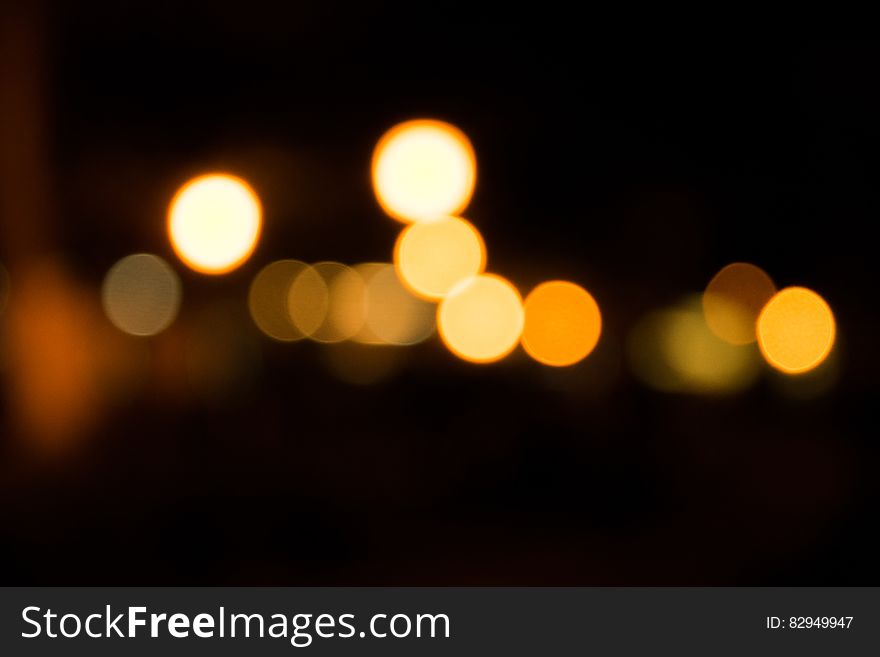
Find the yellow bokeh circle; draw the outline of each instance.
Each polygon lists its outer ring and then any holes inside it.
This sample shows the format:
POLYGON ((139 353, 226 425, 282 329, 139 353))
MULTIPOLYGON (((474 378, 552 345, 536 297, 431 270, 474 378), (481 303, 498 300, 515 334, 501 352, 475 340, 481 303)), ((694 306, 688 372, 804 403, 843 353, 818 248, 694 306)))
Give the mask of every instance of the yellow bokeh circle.
POLYGON ((401 123, 390 129, 379 141, 374 151, 371 168, 373 185, 377 200, 386 213, 397 220, 405 222, 434 220, 442 216, 459 214, 471 200, 476 180, 476 157, 470 142, 463 132, 451 124, 435 120, 420 119, 401 123))
POLYGON ((156 335, 166 329, 176 319, 181 299, 181 286, 177 275, 165 261, 152 254, 142 253, 128 256, 117 262, 107 273, 102 284, 102 303, 105 313, 112 323, 123 332, 138 336, 156 335))
POLYGON ((825 300, 818 293, 803 287, 789 287, 780 291, 766 304, 758 319, 757 330, 759 347, 766 361, 775 368, 787 374, 800 374, 812 370, 824 361, 831 352, 836 337, 836 325, 833 313, 825 300))
POLYGON ((169 206, 167 228, 172 247, 179 258, 191 269, 206 274, 222 274, 234 270, 247 260, 255 248, 260 235, 262 222, 262 210, 258 196, 247 182, 235 176, 218 173, 200 176, 189 181, 175 194, 169 206))
POLYGON ((281 260, 267 264, 254 278, 249 289, 248 302, 250 314, 257 327, 266 335, 276 340, 285 342, 299 340, 305 337, 292 321, 289 310, 288 298, 291 286, 301 272, 309 268, 307 264, 294 260, 281 260))
POLYGON ((412 224, 403 230, 397 240, 394 251, 394 263, 399 277, 413 293, 425 299, 436 300, 443 299, 459 282, 483 272, 486 262, 486 250, 482 237, 475 227, 465 220, 457 217, 445 217, 437 221, 412 224))
POLYGON ((450 351, 462 359, 476 363, 486 363, 500 360, 514 350, 520 339, 524 323, 524 313, 522 299, 516 288, 504 278, 491 274, 481 274, 459 284, 439 305, 437 323, 441 338, 450 351))
POLYGON ((365 343, 399 345, 409 345, 424 341, 433 334, 435 326, 435 309, 433 305, 414 296, 401 282, 393 266, 387 264, 369 263, 360 268, 367 282, 366 295, 366 320, 363 330, 354 340, 365 343))
POLYGON ((711 395, 726 395, 740 392, 754 383, 760 372, 760 360, 753 346, 747 345, 733 345, 719 338, 708 326, 698 297, 684 299, 675 306, 653 312, 640 320, 633 329, 628 339, 628 355, 633 373, 650 387, 666 392, 711 395))
POLYGON ((526 298, 524 303, 525 319, 522 341, 525 351, 537 361, 549 366, 566 366, 574 364, 587 357, 597 344, 601 333, 602 323, 599 307, 592 295, 580 286, 566 281, 549 281, 537 286, 526 298))

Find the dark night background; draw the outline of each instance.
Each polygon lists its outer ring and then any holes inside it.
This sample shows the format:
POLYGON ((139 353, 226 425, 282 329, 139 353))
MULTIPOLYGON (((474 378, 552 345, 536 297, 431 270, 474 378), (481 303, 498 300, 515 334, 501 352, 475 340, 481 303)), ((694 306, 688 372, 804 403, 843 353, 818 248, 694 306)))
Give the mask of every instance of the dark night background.
MULTIPOLYGON (((150 384, 126 393, 64 457, 35 456, 15 427, 9 383, 0 406, 0 552, 7 584, 598 584, 876 585, 878 452, 873 424, 878 375, 875 276, 880 138, 880 43, 598 41, 568 27, 402 24, 392 10, 363 10, 347 19, 282 3, 251 2, 232 8, 183 9, 172 3, 110 3, 23 9, 16 3, 2 15, 6 80, 39 80, 47 200, 39 248, 13 236, 19 219, 3 216, 0 257, 12 275, 42 248, 62 256, 69 274, 96 294, 105 271, 124 254, 155 252, 172 263, 184 282, 183 323, 217 301, 244 312, 244 330, 260 352, 260 369, 223 396, 182 401, 150 384), (568 372, 548 372, 519 353, 499 364, 480 367, 457 361, 434 339, 408 350, 395 376, 368 387, 342 383, 323 366, 327 346, 271 343, 246 322, 246 286, 260 267, 274 259, 388 261, 398 225, 382 214, 370 187, 369 159, 377 138, 395 122, 422 116, 449 120, 470 135, 480 170, 475 198, 465 214, 487 238, 490 267, 526 290, 546 278, 567 277, 587 285, 602 306, 605 328, 598 352, 568 372), (818 399, 796 400, 780 395, 769 374, 742 394, 720 398, 655 393, 632 377, 620 352, 628 331, 641 315, 701 289, 719 268, 737 259, 759 264, 781 285, 807 284, 828 299, 838 319, 840 378, 818 399), (234 171, 252 182, 265 207, 264 235, 251 261, 228 276, 213 278, 187 271, 173 256, 163 229, 167 200, 188 176, 214 169, 234 171), (38 52, 33 61, 9 53, 38 52)), ((17 176, 15 147, 2 144, 7 193, 17 176)), ((159 361, 174 348, 148 347, 159 361)))

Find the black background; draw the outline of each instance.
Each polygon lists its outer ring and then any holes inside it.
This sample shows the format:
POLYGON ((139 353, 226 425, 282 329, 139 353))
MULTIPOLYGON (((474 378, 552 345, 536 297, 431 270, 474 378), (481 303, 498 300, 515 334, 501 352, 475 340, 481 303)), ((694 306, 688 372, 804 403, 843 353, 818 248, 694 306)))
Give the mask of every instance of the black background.
POLYGON ((564 26, 407 23, 391 8, 336 13, 270 3, 185 8, 169 3, 95 3, 45 11, 48 128, 57 246, 79 277, 97 290, 106 268, 131 251, 154 251, 175 264, 185 286, 184 317, 209 300, 228 298, 243 305, 249 279, 277 257, 354 262, 389 259, 398 225, 382 214, 371 193, 368 161, 377 138, 397 121, 425 116, 449 120, 471 136, 479 162, 477 192, 465 215, 481 229, 489 248, 489 267, 526 290, 546 278, 568 277, 590 288, 603 308, 605 330, 599 351, 569 375, 549 374, 520 353, 496 366, 478 367, 455 361, 435 339, 411 349, 398 376, 366 388, 339 382, 322 367, 322 346, 260 342, 263 366, 255 382, 230 401, 180 405, 144 393, 115 410, 77 451, 52 466, 20 456, 15 433, 5 428, 0 507, 0 550, 7 581, 64 584, 876 584, 877 447, 871 414, 877 379, 874 272, 880 104, 878 43, 611 40, 564 26), (741 395, 719 399, 659 394, 632 379, 620 354, 626 334, 640 315, 700 289, 721 266, 737 259, 759 264, 781 285, 810 285, 830 301, 839 322, 840 380, 830 392, 809 402, 786 399, 766 379, 741 395), (179 267, 165 239, 163 219, 167 200, 186 177, 211 169, 233 170, 254 183, 266 209, 264 237, 250 262, 226 278, 205 278, 179 267))

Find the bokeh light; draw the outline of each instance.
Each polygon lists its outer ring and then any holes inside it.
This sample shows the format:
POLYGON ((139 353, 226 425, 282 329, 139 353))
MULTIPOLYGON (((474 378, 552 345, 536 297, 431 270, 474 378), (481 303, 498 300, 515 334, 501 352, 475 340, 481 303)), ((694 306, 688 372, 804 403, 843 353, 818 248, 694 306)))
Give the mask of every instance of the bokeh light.
POLYGON ((767 362, 776 369, 787 374, 799 374, 810 371, 824 361, 831 351, 835 341, 836 327, 834 316, 826 301, 818 293, 803 287, 789 287, 778 292, 765 306, 758 319, 758 340, 761 352, 767 362))
POLYGON ((288 310, 292 323, 304 336, 309 337, 318 331, 325 321, 329 304, 329 289, 322 274, 312 266, 307 266, 295 278, 288 292, 288 310))
MULTIPOLYGON (((373 277, 388 268, 394 269, 392 264, 377 262, 369 262, 355 265, 353 269, 360 277, 363 284, 363 302, 364 322, 360 330, 352 338, 354 342, 366 345, 383 345, 387 343, 376 335, 370 328, 371 319, 370 306, 370 287, 373 277)), ((373 305, 373 312, 376 316, 373 321, 382 321, 383 315, 380 311, 380 304, 379 294, 381 290, 377 287, 372 294, 375 298, 373 305)))
POLYGON ((8 362, 4 375, 8 376, 8 404, 15 433, 26 438, 34 448, 50 452, 72 446, 100 421, 110 397, 115 396, 116 390, 109 388, 121 342, 130 343, 106 321, 96 294, 79 284, 57 260, 47 259, 34 264, 26 264, 17 270, 15 293, 10 300, 3 339, 8 345, 8 362))
POLYGON ((174 321, 179 309, 181 297, 181 286, 177 275, 163 259, 151 254, 134 254, 121 259, 109 270, 104 279, 102 289, 102 300, 104 311, 112 323, 123 332, 137 336, 150 336, 160 333, 174 321))
POLYGON ((403 221, 431 221, 443 216, 459 214, 469 203, 476 182, 476 157, 468 138, 457 128, 447 123, 434 120, 412 120, 393 127, 380 139, 374 151, 372 162, 372 177, 375 194, 384 211, 394 218, 403 221))
POLYGON ((288 299, 291 286, 298 275, 308 267, 305 263, 294 260, 280 260, 269 264, 256 275, 249 289, 248 303, 251 316, 255 324, 265 335, 282 342, 295 341, 306 337, 293 322, 288 307, 288 299))
POLYGON ((321 332, 330 339, 324 339, 325 342, 337 342, 353 338, 362 330, 366 321, 367 309, 367 289, 366 282, 360 272, 352 268, 344 267, 340 270, 332 273, 329 278, 325 276, 328 285, 329 301, 327 315, 321 332))
POLYGON ((261 231, 262 213, 260 201, 253 189, 243 179, 227 174, 208 174, 196 178, 186 183, 176 194, 170 204, 168 216, 168 233, 175 252, 186 265, 198 272, 209 274, 223 274, 236 268, 247 260, 255 248, 261 231))
POLYGON ((524 313, 522 299, 516 288, 507 280, 492 274, 481 274, 459 284, 441 303, 438 309, 438 327, 442 340, 455 355, 470 362, 485 363, 500 360, 512 351, 520 341, 524 323, 524 313))
POLYGON ((386 263, 368 263, 357 268, 366 282, 366 321, 363 329, 356 337, 357 342, 393 345, 411 345, 424 341, 434 333, 436 312, 434 306, 415 297, 402 285, 393 266, 386 263))
POLYGON ((742 346, 732 345, 722 340, 709 329, 704 316, 699 298, 686 299, 678 306, 649 314, 636 325, 629 337, 628 352, 630 364, 636 376, 651 387, 666 392, 721 395, 741 391, 753 383, 760 373, 760 360, 753 345, 742 346))
POLYGON ((427 299, 438 300, 445 297, 459 282, 483 272, 486 262, 486 250, 482 237, 475 227, 465 220, 457 217, 445 217, 436 221, 417 223, 406 227, 399 236, 394 249, 394 261, 400 278, 412 292, 427 299))
POLYGON ((324 286, 322 293, 320 286, 314 283, 313 294, 316 304, 313 314, 316 320, 323 307, 323 317, 314 330, 309 333, 309 338, 318 342, 331 343, 343 341, 353 336, 363 325, 362 299, 358 299, 352 293, 357 291, 355 286, 353 291, 352 282, 357 280, 357 275, 346 265, 336 262, 327 261, 316 263, 312 266, 312 272, 322 278, 324 286))
POLYGON ((756 322, 762 308, 776 292, 776 288, 771 278, 760 268, 752 264, 739 262, 727 265, 714 276, 706 288, 702 298, 703 308, 707 324, 714 334, 730 344, 741 345, 756 341, 756 322))
POLYGON ((574 283, 563 281, 550 281, 538 285, 527 297, 524 303, 525 321, 521 340, 525 351, 538 362, 552 366, 567 366, 579 362, 592 352, 599 340, 602 325, 601 314, 597 303, 589 292, 574 283))

